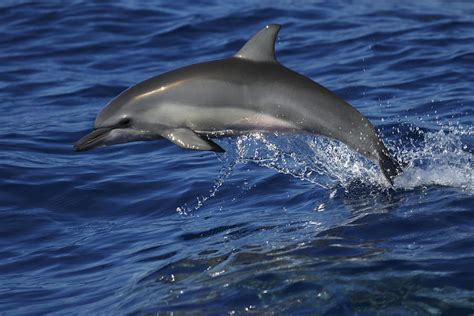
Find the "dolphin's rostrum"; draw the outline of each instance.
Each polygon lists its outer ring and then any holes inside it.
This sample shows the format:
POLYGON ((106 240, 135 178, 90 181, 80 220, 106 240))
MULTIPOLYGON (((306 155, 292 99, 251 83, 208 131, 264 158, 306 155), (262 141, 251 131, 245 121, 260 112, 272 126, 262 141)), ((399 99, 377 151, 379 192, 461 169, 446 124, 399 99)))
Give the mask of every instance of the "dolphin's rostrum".
POLYGON ((277 132, 312 133, 338 140, 379 164, 383 173, 390 183, 401 170, 399 163, 392 158, 370 122, 360 113, 332 92, 308 78, 281 65, 275 58, 274 45, 280 26, 273 24, 265 27, 253 37, 232 58, 196 64, 174 70, 146 80, 124 91, 110 102, 96 117, 94 131, 79 140, 73 147, 78 151, 86 150, 99 146, 142 140, 165 138, 183 148, 224 152, 211 138, 238 135, 254 132, 277 132))

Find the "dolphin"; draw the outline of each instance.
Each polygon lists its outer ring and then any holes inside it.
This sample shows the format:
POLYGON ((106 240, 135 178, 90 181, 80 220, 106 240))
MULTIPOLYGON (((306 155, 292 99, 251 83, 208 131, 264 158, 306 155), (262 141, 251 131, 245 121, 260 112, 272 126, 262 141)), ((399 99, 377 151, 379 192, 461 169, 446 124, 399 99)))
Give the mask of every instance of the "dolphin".
POLYGON ((291 70, 280 64, 275 57, 275 41, 281 25, 272 24, 260 29, 233 57, 190 65, 164 73, 141 82, 125 90, 112 100, 96 117, 93 131, 79 140, 74 146, 75 151, 84 151, 95 147, 135 141, 151 140, 164 138, 185 149, 223 152, 225 151, 210 138, 240 135, 254 132, 311 133, 338 140, 378 164, 387 180, 393 185, 393 178, 401 172, 401 165, 392 157, 369 120, 354 108, 328 89, 306 77, 291 70))

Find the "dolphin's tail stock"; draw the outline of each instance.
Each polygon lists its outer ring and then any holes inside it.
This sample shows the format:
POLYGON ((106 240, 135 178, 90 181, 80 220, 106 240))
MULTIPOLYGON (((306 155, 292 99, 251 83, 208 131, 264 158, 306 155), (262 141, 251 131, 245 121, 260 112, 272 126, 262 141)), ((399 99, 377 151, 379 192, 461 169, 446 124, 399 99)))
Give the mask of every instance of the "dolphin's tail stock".
POLYGON ((389 181, 392 186, 393 184, 394 178, 398 175, 402 173, 403 169, 402 170, 403 165, 391 156, 387 149, 384 147, 379 153, 379 165, 383 174, 388 181, 389 181))

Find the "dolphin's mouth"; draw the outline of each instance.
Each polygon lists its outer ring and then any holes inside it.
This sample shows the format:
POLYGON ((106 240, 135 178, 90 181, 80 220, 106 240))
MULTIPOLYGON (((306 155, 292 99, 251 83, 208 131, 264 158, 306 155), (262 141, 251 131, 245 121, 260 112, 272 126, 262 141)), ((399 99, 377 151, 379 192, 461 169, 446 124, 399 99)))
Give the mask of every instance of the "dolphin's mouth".
POLYGON ((95 130, 83 137, 75 143, 73 147, 75 151, 84 151, 89 150, 98 146, 101 145, 103 139, 105 139, 109 134, 112 130, 112 128, 100 128, 95 130))

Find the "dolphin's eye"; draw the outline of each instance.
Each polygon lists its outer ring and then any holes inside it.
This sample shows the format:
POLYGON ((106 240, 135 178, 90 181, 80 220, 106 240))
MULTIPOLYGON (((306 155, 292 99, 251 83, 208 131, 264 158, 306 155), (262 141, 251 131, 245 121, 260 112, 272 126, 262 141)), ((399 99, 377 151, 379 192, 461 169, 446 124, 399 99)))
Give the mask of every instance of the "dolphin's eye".
POLYGON ((119 123, 118 125, 121 127, 126 127, 130 125, 131 121, 129 118, 123 118, 119 123))

